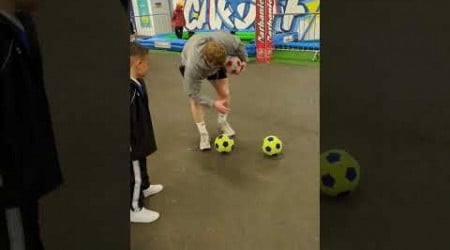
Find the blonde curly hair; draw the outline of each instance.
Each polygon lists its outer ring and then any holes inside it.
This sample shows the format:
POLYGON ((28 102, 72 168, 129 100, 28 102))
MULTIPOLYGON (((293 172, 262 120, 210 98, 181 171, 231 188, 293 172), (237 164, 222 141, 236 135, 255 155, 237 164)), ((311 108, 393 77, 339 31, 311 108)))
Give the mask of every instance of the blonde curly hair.
POLYGON ((179 1, 175 4, 178 6, 182 7, 183 9, 184 5, 184 1, 179 1))
POLYGON ((214 41, 210 41, 206 43, 202 49, 201 52, 208 64, 213 67, 220 67, 224 65, 227 57, 225 46, 221 44, 214 41))

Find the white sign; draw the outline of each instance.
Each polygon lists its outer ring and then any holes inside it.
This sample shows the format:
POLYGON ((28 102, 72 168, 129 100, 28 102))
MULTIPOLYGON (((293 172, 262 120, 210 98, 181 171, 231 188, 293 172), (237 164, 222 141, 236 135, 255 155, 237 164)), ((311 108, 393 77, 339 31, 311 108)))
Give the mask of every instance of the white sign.
POLYGON ((156 41, 155 40, 155 44, 154 44, 156 48, 162 48, 169 49, 171 48, 171 44, 170 42, 156 41))

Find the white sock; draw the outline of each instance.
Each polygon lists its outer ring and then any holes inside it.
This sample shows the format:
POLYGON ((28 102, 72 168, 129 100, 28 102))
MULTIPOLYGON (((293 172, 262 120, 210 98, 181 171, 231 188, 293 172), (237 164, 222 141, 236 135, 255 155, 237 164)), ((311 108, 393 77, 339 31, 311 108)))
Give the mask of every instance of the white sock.
POLYGON ((226 122, 228 113, 227 115, 227 113, 225 114, 219 114, 218 117, 218 123, 220 124, 224 124, 222 123, 226 122))
POLYGON ((202 135, 203 134, 208 134, 208 132, 206 128, 206 125, 204 121, 197 123, 196 124, 200 134, 202 135))

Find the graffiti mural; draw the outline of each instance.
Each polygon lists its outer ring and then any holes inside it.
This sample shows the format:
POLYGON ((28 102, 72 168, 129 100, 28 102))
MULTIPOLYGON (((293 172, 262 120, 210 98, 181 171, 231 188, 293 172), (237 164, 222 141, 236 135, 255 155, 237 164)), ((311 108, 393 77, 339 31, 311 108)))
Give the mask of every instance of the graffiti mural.
MULTIPOLYGON (((181 0, 184 4, 185 8, 186 26, 187 30, 196 30, 201 29, 212 30, 225 29, 229 30, 233 29, 238 30, 254 30, 255 15, 256 9, 255 0, 181 0)), ((312 17, 304 13, 319 12, 319 0, 275 0, 273 9, 275 14, 282 14, 286 13, 286 15, 275 15, 273 30, 276 32, 284 31, 285 32, 297 30, 301 19, 307 19, 312 17)), ((173 0, 174 6, 179 0, 173 0)))

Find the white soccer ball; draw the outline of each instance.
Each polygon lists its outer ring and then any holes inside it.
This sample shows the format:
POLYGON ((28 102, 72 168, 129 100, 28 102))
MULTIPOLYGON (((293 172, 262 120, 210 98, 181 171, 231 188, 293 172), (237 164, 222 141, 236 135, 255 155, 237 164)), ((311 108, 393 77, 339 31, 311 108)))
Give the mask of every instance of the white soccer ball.
POLYGON ((232 74, 238 75, 242 71, 244 67, 244 63, 236 56, 228 56, 226 61, 226 65, 227 73, 232 74))

